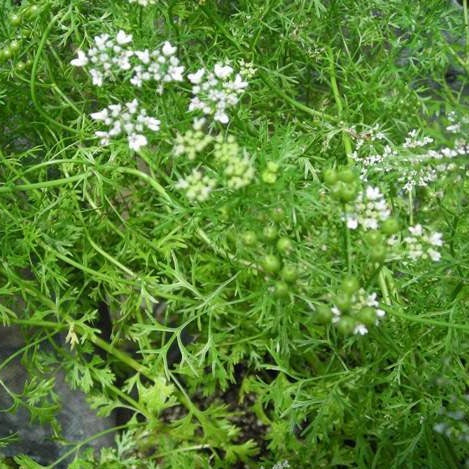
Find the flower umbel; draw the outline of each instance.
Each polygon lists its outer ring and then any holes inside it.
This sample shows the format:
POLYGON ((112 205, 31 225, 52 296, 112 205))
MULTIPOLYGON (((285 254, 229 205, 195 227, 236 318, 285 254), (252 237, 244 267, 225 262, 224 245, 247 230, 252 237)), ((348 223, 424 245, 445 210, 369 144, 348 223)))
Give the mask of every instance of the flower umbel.
POLYGON ((137 151, 148 143, 147 139, 144 134, 145 130, 156 132, 160 129, 160 122, 158 119, 148 116, 144 109, 138 110, 139 106, 138 102, 136 99, 123 105, 119 104, 111 105, 101 111, 91 114, 91 118, 108 126, 109 130, 105 131, 96 131, 95 135, 100 138, 101 145, 108 145, 111 139, 123 135, 127 135, 129 147, 132 150, 137 151))

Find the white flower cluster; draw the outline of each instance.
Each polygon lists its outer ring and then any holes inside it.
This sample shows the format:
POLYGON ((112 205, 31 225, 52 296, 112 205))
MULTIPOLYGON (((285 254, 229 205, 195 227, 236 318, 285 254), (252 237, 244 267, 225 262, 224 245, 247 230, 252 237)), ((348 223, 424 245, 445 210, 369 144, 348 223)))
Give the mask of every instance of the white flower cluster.
POLYGON ((91 66, 90 73, 94 85, 101 87, 106 79, 110 79, 123 72, 127 72, 130 77, 130 81, 134 86, 141 87, 144 82, 153 80, 159 83, 158 91, 161 95, 165 83, 182 81, 184 69, 176 55, 177 48, 166 41, 161 48, 153 51, 146 50, 134 50, 130 48, 133 36, 120 30, 114 40, 107 33, 94 37, 94 46, 86 52, 78 50, 78 57, 70 61, 73 66, 80 67, 91 66))
POLYGON ((403 144, 403 148, 415 148, 422 147, 426 146, 434 141, 433 138, 426 136, 420 138, 416 129, 412 129, 408 134, 403 144))
MULTIPOLYGON (((363 139, 357 141, 356 150, 352 153, 352 158, 361 168, 361 181, 367 181, 370 177, 385 173, 385 174, 394 175, 396 184, 405 192, 410 192, 416 187, 424 187, 454 171, 465 169, 464 161, 458 162, 462 158, 469 155, 469 144, 462 139, 456 140, 454 148, 443 147, 436 150, 425 148, 428 144, 433 143, 433 139, 429 137, 418 137, 417 131, 413 130, 409 133, 401 147, 397 146, 392 147, 387 143, 380 151, 376 150, 374 143, 378 143, 377 139, 367 145, 363 145, 363 139)), ((451 131, 456 131, 456 127, 452 127, 451 131)))
POLYGON ((159 94, 163 93, 164 83, 175 82, 179 82, 183 81, 183 75, 184 69, 176 55, 177 48, 166 41, 161 48, 150 52, 149 50, 135 51, 134 56, 138 58, 139 63, 132 68, 133 75, 130 81, 134 86, 141 87, 145 81, 153 80, 159 83, 157 90, 159 94))
POLYGON ((160 121, 152 117, 148 116, 144 109, 139 109, 139 102, 135 99, 123 105, 119 104, 110 105, 106 108, 98 112, 91 114, 91 118, 108 126, 109 130, 105 131, 96 131, 95 135, 101 139, 100 141, 102 145, 108 145, 111 139, 122 135, 126 135, 130 149, 137 151, 148 143, 147 139, 143 133, 147 129, 157 133, 160 127, 160 121))
POLYGON ((419 224, 409 227, 409 235, 404 238, 407 250, 407 254, 412 260, 425 259, 430 259, 433 261, 439 261, 441 258, 441 253, 435 248, 440 248, 443 244, 442 234, 438 232, 430 232, 426 230, 419 224))
POLYGON ((188 199, 192 201, 202 202, 208 199, 209 195, 215 187, 217 183, 215 179, 203 174, 199 169, 194 169, 186 178, 182 178, 176 183, 175 187, 178 189, 184 190, 188 199))
POLYGON ((157 2, 157 0, 129 0, 129 3, 137 3, 138 5, 146 7, 146 6, 151 5, 155 5, 157 2))
POLYGON ((370 229, 374 230, 378 229, 380 223, 390 217, 391 211, 383 195, 378 188, 374 187, 368 186, 364 192, 360 193, 355 202, 353 212, 347 213, 345 217, 347 226, 350 229, 357 229, 360 225, 366 230, 370 229))
POLYGON ((120 30, 117 34, 115 39, 110 37, 109 34, 102 34, 94 38, 94 46, 86 52, 79 50, 77 51, 78 57, 71 61, 71 65, 78 67, 84 67, 91 63, 90 73, 93 84, 99 87, 103 85, 105 79, 112 77, 118 72, 130 70, 131 66, 130 59, 134 53, 126 47, 132 40, 132 35, 128 35, 124 31, 120 30))
MULTIPOLYGON (((379 304, 376 293, 367 294, 362 287, 357 293, 352 296, 352 305, 350 310, 346 314, 357 320, 354 328, 353 333, 357 335, 364 335, 368 333, 368 327, 360 321, 360 312, 365 309, 371 309, 375 317, 374 322, 375 326, 379 324, 379 320, 385 316, 385 311, 379 308, 379 304)), ((332 305, 331 311, 333 315, 332 322, 337 324, 343 316, 345 312, 341 311, 336 305, 332 305)))
POLYGON ((199 110, 205 115, 214 115, 214 120, 226 125, 229 121, 229 117, 227 113, 228 108, 237 104, 241 95, 248 85, 241 73, 235 73, 232 67, 226 64, 216 63, 212 72, 202 68, 194 73, 188 75, 188 78, 193 85, 192 89, 193 97, 189 106, 189 111, 199 110))

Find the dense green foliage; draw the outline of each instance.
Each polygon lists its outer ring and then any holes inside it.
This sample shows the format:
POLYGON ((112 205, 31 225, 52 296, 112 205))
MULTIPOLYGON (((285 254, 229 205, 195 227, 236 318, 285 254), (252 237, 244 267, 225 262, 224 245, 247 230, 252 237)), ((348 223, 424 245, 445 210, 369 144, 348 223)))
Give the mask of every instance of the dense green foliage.
MULTIPOLYGON (((69 468, 271 468, 287 460, 291 468, 458 468, 469 458, 469 423, 467 385, 469 279, 468 152, 464 139, 469 128, 465 93, 469 69, 468 11, 444 1, 364 0, 159 0, 145 7, 125 0, 44 0, 19 4, 0 0, 0 318, 5 326, 20 326, 27 343, 20 351, 30 377, 21 396, 14 394, 15 406, 26 406, 33 420, 51 424, 60 401, 51 378, 58 368, 65 371, 69 386, 83 390, 91 406, 104 416, 128 410, 116 427, 116 446, 93 454, 82 441, 69 443, 69 468), (120 29, 132 35, 132 48, 154 50, 168 41, 176 48, 185 79, 166 83, 161 94, 153 80, 134 87, 128 72, 116 73, 99 86, 93 85, 88 63, 73 67, 78 51, 88 51, 99 34, 115 37, 120 29), (225 118, 192 124, 201 113, 187 111, 193 89, 186 75, 227 63, 249 83, 225 118), (126 138, 118 137, 103 146, 94 133, 104 129, 95 114, 112 104, 134 101, 161 122, 158 130, 146 134, 147 144, 132 150, 126 138), (207 177, 191 186, 187 175, 195 170, 207 177), (111 328, 104 327, 104 314, 109 313, 111 328)), ((39 468, 29 457, 18 455, 1 463, 8 467, 39 468)))

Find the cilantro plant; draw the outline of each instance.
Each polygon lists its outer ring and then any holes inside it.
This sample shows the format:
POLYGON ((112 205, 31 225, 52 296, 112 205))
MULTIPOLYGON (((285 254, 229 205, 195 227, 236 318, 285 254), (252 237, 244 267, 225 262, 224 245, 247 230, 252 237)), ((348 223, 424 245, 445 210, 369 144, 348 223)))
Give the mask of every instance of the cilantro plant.
POLYGON ((469 304, 468 133, 469 12, 467 2, 382 0, 204 0, 27 0, 0 0, 0 312, 2 338, 18 338, 17 345, 0 355, 0 392, 5 395, 0 421, 24 408, 32 423, 49 428, 58 454, 41 463, 32 451, 10 451, 26 431, 13 426, 0 437, 0 468, 25 468, 325 468, 459 468, 469 463, 466 309, 469 304), (85 394, 87 406, 108 423, 105 429, 87 428, 84 439, 70 441, 58 415, 68 399, 58 384, 62 375, 69 388, 85 394), (22 390, 12 386, 5 373, 21 365, 27 374, 22 390), (107 435, 113 442, 97 444, 107 435))

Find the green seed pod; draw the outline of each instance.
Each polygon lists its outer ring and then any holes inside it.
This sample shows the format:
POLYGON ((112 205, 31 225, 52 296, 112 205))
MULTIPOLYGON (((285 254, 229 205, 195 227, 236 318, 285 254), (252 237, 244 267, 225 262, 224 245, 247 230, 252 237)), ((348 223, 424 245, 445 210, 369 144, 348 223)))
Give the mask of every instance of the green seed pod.
POLYGON ((378 245, 383 243, 383 237, 381 233, 373 230, 374 231, 370 231, 365 234, 365 240, 369 245, 374 246, 378 245))
POLYGON ((273 221, 278 223, 282 222, 285 218, 285 213, 284 209, 280 207, 275 207, 271 212, 271 217, 273 221))
POLYGON ((293 248, 293 244, 291 240, 290 239, 286 237, 281 237, 277 242, 276 246, 278 251, 282 254, 286 254, 290 252, 293 248))
POLYGON ((261 265, 263 269, 266 273, 272 274, 277 272, 279 271, 281 267, 281 263, 278 257, 274 255, 269 254, 269 255, 264 256, 262 260, 261 261, 261 265))
POLYGON ((288 296, 290 292, 290 287, 285 282, 279 281, 275 283, 274 288, 274 293, 276 297, 280 298, 284 298, 288 296))
POLYGON ((319 324, 326 325, 332 322, 333 314, 330 308, 326 305, 319 305, 314 313, 314 321, 319 324))
POLYGON ((20 46, 20 42, 17 40, 12 40, 9 45, 10 50, 11 48, 12 54, 14 54, 19 51, 20 46))
POLYGON ((40 14, 41 10, 39 6, 37 5, 32 5, 30 6, 24 10, 24 14, 26 18, 32 19, 36 17, 40 14))
POLYGON ((267 171, 262 172, 261 177, 263 182, 267 183, 268 184, 273 184, 276 182, 277 178, 276 174, 270 171, 266 170, 267 171))
POLYGON ((370 251, 370 256, 373 261, 379 262, 383 262, 385 259, 387 251, 386 246, 379 244, 380 245, 373 246, 373 247, 370 251))
POLYGON ((263 230, 263 234, 264 238, 268 241, 273 241, 276 239, 278 235, 278 231, 276 227, 272 225, 267 225, 263 230))
POLYGON ((354 182, 356 179, 356 175, 354 171, 350 168, 342 168, 338 173, 338 179, 343 182, 348 184, 354 182))
POLYGON ((323 172, 323 179, 325 184, 329 186, 333 186, 338 180, 338 176, 336 171, 334 169, 331 168, 327 169, 323 172))
POLYGON ((349 184, 345 183, 341 185, 341 186, 339 194, 339 199, 344 202, 350 202, 356 199, 358 194, 358 190, 356 185, 354 184, 349 184))
POLYGON ((17 14, 12 14, 10 17, 10 22, 12 26, 18 26, 21 24, 22 20, 21 16, 17 14))
POLYGON ((395 234, 400 231, 400 226, 398 220, 394 218, 387 218, 383 223, 381 227, 381 231, 387 236, 390 236, 395 234))
POLYGON ((351 335, 353 332, 355 328, 356 324, 355 320, 351 317, 350 316, 347 316, 340 318, 336 325, 337 325, 337 328, 341 334, 346 335, 351 335))
POLYGON ((339 181, 337 183, 330 187, 330 193, 332 197, 333 198, 337 200, 342 200, 342 190, 344 186, 344 183, 339 181))
POLYGON ((346 294, 351 295, 352 295, 358 291, 360 287, 360 284, 358 280, 355 276, 348 276, 343 279, 341 284, 341 288, 346 294))
POLYGON ((21 61, 16 64, 16 70, 19 72, 23 72, 26 68, 26 64, 23 62, 21 61))
POLYGON ((10 47, 9 48, 8 46, 4 48, 2 52, 3 57, 4 61, 5 59, 7 60, 11 58, 13 54, 13 53, 10 47))
POLYGON ((358 312, 356 316, 359 322, 363 323, 367 326, 372 326, 376 321, 377 317, 375 309, 371 307, 367 307, 363 308, 358 312))
POLYGON ((254 246, 257 242, 257 236, 255 232, 251 231, 247 231, 242 234, 242 241, 244 245, 249 246, 254 246))
POLYGON ((334 304, 342 311, 348 311, 350 308, 352 303, 352 299, 351 295, 345 292, 340 292, 335 296, 334 300, 334 304))
POLYGON ((295 265, 294 265, 288 264, 290 265, 285 265, 282 270, 280 275, 283 280, 288 283, 293 283, 297 280, 298 276, 298 271, 295 265))

